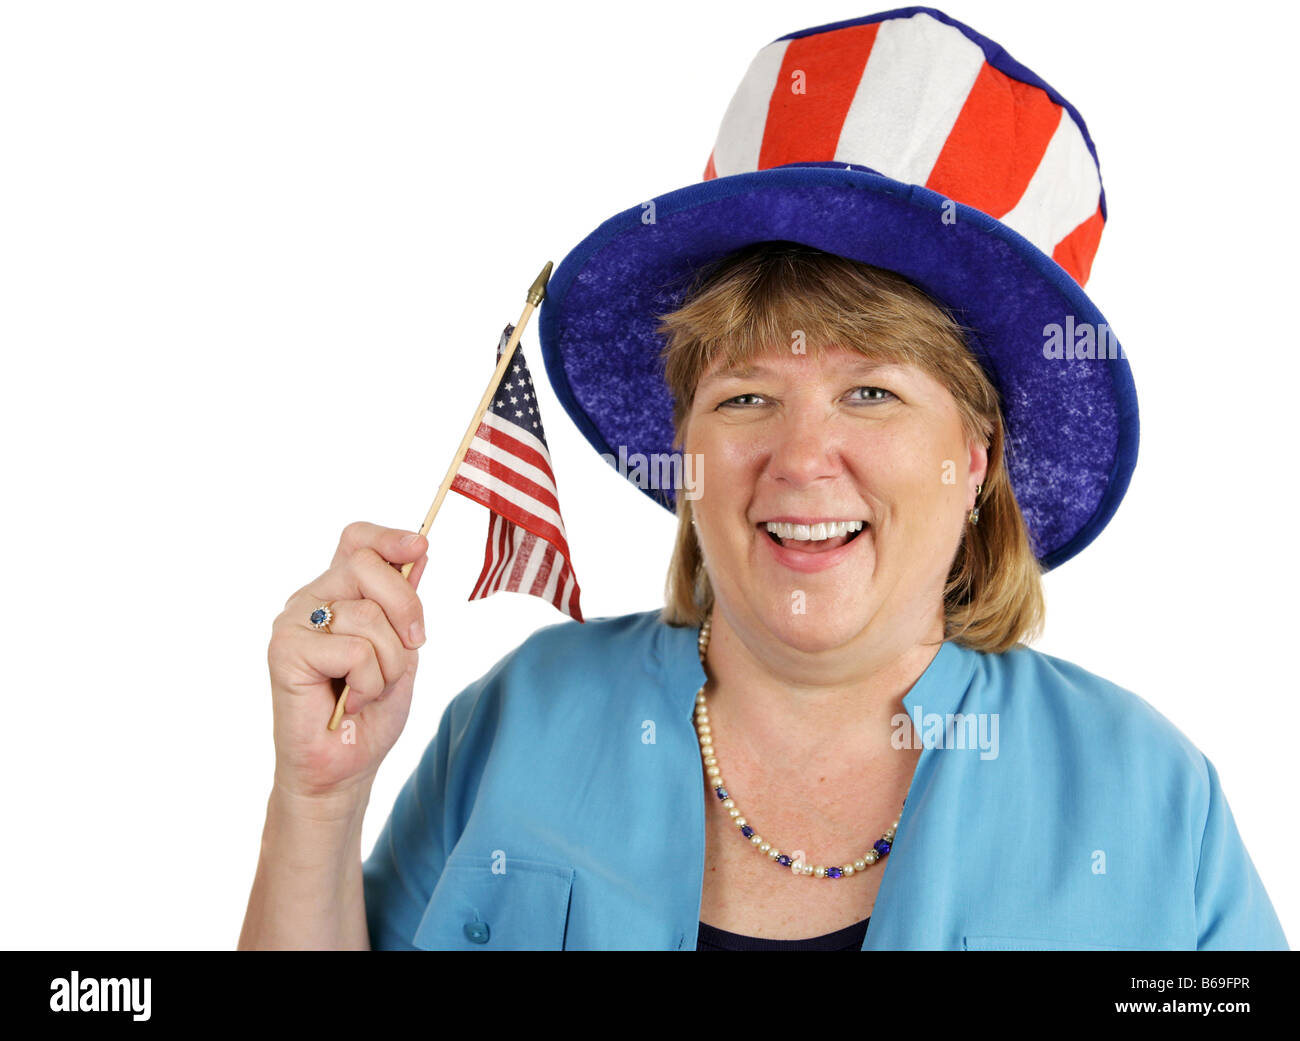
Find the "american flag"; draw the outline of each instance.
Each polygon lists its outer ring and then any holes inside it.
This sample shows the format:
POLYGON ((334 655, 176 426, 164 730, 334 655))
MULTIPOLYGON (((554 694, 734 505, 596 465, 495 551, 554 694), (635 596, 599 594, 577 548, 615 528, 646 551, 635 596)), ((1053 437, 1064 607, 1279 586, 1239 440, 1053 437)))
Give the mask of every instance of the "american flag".
MULTIPOLYGON (((490 517, 483 569, 468 599, 480 599, 502 590, 528 593, 550 601, 555 607, 582 623, 580 591, 573 569, 537 398, 519 343, 450 487, 489 509, 490 517)), ((508 323, 496 348, 497 364, 514 327, 508 323)))

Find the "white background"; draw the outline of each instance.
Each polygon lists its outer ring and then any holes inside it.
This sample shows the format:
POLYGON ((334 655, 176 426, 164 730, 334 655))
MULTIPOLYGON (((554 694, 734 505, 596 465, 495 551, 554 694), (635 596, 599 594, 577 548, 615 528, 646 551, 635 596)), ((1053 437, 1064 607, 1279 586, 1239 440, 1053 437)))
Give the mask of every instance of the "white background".
MULTIPOLYGON (((887 8, 845 3, 223 3, 7 3, 0 7, 0 432, 3 436, 3 778, 6 800, 1 945, 8 948, 234 948, 252 881, 273 765, 265 644, 285 598, 327 566, 341 529, 353 519, 418 528, 484 387, 501 326, 517 319, 530 281, 610 215, 700 178, 725 107, 754 53, 774 37, 887 8)), ((1295 639, 1295 324, 1295 17, 1281 4, 1242 20, 1220 5, 951 3, 942 8, 1004 46, 1079 107, 1098 146, 1110 217, 1088 288, 1124 344, 1138 387, 1142 429, 1138 468, 1117 517, 1087 551, 1048 576, 1049 628, 1037 646, 1121 684, 1152 703, 1214 761, 1243 837, 1293 944, 1300 935, 1300 888, 1295 884, 1297 681, 1287 659, 1295 639)), ((420 584, 430 627, 409 724, 376 781, 362 847, 367 855, 401 785, 431 738, 445 703, 537 628, 566 620, 546 602, 515 593, 466 602, 481 563, 487 511, 452 493, 431 532, 441 553, 420 584)), ((535 317, 526 333, 587 618, 659 607, 675 521, 611 471, 581 437, 545 383, 535 317)))

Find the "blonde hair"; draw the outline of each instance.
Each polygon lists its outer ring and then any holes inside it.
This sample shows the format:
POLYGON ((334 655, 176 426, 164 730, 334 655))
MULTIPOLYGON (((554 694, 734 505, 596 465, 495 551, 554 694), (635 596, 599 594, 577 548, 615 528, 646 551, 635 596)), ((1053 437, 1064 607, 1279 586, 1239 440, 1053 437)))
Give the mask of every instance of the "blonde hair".
MULTIPOLYGON (((944 637, 977 650, 996 654, 1039 637, 1043 622, 1042 568, 1035 556, 1004 463, 1004 424, 997 391, 966 344, 962 328, 944 308, 900 274, 792 242, 763 242, 740 249, 701 271, 678 310, 657 317, 666 342, 660 358, 674 402, 675 449, 683 447, 684 430, 699 380, 721 356, 730 364, 747 362, 802 329, 805 347, 816 353, 830 345, 843 345, 879 362, 917 366, 947 388, 954 399, 966 439, 981 441, 989 451, 987 471, 978 501, 978 524, 967 523, 943 592, 944 637)), ((692 521, 691 500, 678 492, 678 532, 665 586, 665 624, 698 627, 713 607, 713 592, 692 521)))

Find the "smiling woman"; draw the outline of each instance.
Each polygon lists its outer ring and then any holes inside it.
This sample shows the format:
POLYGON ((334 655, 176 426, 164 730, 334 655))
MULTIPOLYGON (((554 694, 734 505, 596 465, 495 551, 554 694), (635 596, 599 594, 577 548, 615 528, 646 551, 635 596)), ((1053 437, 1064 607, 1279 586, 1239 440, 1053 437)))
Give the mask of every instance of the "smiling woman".
MULTIPOLYGON (((744 563, 775 610, 791 619, 790 599, 810 573, 835 570, 842 587, 885 587, 895 567, 915 572, 894 587, 910 590, 939 582, 943 614, 940 639, 960 638, 970 646, 997 654, 1040 633, 1044 614, 1041 573, 1003 461, 1004 429, 997 391, 966 345, 961 327, 944 308, 899 274, 792 242, 761 242, 742 248, 701 271, 683 306, 661 317, 664 374, 674 401, 675 446, 706 458, 710 485, 721 493, 749 489, 737 502, 722 503, 718 492, 696 504, 682 496, 678 511, 678 532, 666 588, 665 622, 698 627, 713 608, 714 594, 699 530, 717 535, 715 555, 733 549, 707 512, 728 510, 747 544, 749 530, 792 514, 811 514, 805 520, 860 520, 870 532, 858 555, 813 556, 793 545, 788 553, 746 555, 744 563), (789 481, 769 470, 767 487, 760 488, 755 469, 775 438, 793 457, 775 464, 849 470, 913 484, 925 493, 911 505, 930 522, 924 530, 870 486, 853 490, 858 502, 835 502, 833 488, 790 504, 789 481), (978 511, 978 525, 949 523, 961 511, 935 509, 960 499, 978 511), (790 428, 803 424, 805 444, 790 441, 790 428), (941 438, 927 433, 935 421, 948 421, 941 438)), ((848 589, 822 584, 831 602, 842 603, 848 589)), ((737 575, 740 559, 719 561, 718 574, 737 575)))
POLYGON ((1126 357, 1044 350, 1043 330, 1106 324, 1084 289, 1106 213, 1095 150, 1077 109, 998 45, 935 9, 908 8, 793 33, 762 47, 728 108, 702 181, 615 214, 573 248, 553 273, 538 331, 551 385, 578 429, 605 459, 699 457, 695 495, 626 477, 678 523, 663 608, 542 627, 453 699, 361 870, 352 855, 374 772, 406 719, 419 634, 419 602, 389 564, 422 560, 426 543, 368 525, 350 528, 321 587, 347 591, 335 633, 305 632, 315 586, 290 600, 272 647, 279 778, 246 927, 249 945, 324 940, 399 949, 1225 949, 1287 946, 1209 759, 1144 699, 1077 665, 1028 648, 1044 619, 1041 575, 1084 550, 1116 513, 1137 459, 1137 401, 1126 357), (355 747, 325 741, 329 682, 352 667, 362 678, 355 747))
POLYGON ((793 241, 761 241, 742 247, 701 268, 680 306, 660 316, 661 362, 673 401, 674 447, 705 461, 703 496, 677 500, 678 529, 661 622, 700 629, 709 680, 700 688, 696 716, 710 801, 700 919, 703 949, 742 949, 798 934, 810 949, 832 942, 860 948, 865 919, 874 906, 884 874, 868 870, 891 850, 919 760, 918 748, 884 741, 906 693, 947 640, 985 655, 1000 655, 1036 637, 1044 618, 1041 571, 1004 464, 1004 421, 997 391, 949 312, 904 276, 793 241), (844 849, 845 832, 881 834, 881 844, 839 863, 817 864, 758 835, 736 804, 758 805, 771 834, 800 837, 813 849, 844 849), (836 891, 792 890, 734 843, 735 825, 758 851, 801 874, 860 881, 836 891), (817 786, 781 779, 783 762, 816 763, 817 786), (727 782, 712 740, 717 730, 727 743, 727 782))

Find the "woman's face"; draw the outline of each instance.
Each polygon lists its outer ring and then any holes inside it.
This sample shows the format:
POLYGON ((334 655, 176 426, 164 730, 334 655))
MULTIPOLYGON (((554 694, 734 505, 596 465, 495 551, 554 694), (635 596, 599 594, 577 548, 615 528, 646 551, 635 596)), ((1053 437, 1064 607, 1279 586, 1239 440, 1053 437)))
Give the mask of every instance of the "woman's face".
POLYGON ((702 455, 701 496, 693 502, 698 534, 718 607, 741 628, 769 635, 808 652, 839 646, 870 630, 876 639, 921 641, 942 636, 942 590, 988 458, 982 445, 965 441, 955 403, 945 388, 916 367, 876 363, 844 348, 800 355, 778 348, 757 359, 749 374, 724 374, 716 367, 701 378, 687 422, 683 450, 702 455), (823 541, 774 540, 766 525, 773 521, 809 524, 828 521, 864 521, 861 531, 823 541))

